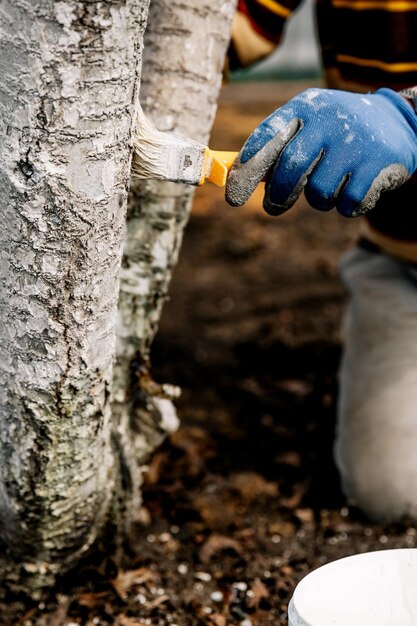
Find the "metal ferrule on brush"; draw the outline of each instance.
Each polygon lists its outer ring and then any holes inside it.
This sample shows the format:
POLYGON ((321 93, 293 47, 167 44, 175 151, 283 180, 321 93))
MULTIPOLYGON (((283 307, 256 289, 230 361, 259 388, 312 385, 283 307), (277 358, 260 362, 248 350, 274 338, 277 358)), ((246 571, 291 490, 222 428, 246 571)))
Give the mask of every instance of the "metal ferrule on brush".
POLYGON ((183 183, 196 186, 204 183, 206 179, 211 181, 220 187, 225 185, 228 172, 236 156, 235 152, 223 152, 211 151, 208 147, 190 139, 170 132, 161 132, 154 126, 139 107, 135 132, 133 138, 134 155, 132 173, 134 177, 145 180, 151 179, 183 183))

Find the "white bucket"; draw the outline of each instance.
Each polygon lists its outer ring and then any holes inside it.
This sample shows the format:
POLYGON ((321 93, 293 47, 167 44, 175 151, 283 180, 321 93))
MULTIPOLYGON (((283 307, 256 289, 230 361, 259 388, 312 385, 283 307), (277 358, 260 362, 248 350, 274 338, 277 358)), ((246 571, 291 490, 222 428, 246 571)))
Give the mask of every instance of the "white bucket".
POLYGON ((289 606, 289 626, 417 626, 417 549, 398 549, 366 553, 344 558, 319 568, 305 577, 296 588, 289 606))

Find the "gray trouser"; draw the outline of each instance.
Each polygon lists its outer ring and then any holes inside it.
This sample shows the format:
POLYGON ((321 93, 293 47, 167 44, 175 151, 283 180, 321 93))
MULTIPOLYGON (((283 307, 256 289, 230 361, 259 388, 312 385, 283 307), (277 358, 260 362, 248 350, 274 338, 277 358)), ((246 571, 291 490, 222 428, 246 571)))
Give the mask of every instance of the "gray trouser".
POLYGON ((341 267, 342 278, 349 292, 350 298, 344 324, 344 352, 340 373, 340 391, 335 456, 342 478, 344 490, 371 518, 389 521, 397 520, 406 515, 417 519, 417 271, 409 266, 383 254, 376 254, 357 248, 343 259, 341 267))

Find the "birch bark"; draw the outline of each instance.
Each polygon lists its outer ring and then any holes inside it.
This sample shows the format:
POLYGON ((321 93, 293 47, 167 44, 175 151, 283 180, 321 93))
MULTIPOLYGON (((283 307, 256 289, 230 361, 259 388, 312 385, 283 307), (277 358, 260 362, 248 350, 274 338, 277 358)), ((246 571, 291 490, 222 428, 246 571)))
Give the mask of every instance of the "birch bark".
POLYGON ((114 499, 121 494, 117 459, 112 438, 110 395, 115 344, 115 328, 130 164, 130 141, 141 59, 141 48, 148 7, 147 0, 111 0, 107 2, 72 0, 2 0, 0 7, 0 377, 0 529, 9 557, 8 574, 3 569, 2 591, 10 584, 16 589, 30 589, 33 594, 78 561, 99 536, 111 516, 114 499))
MULTIPOLYGON (((150 375, 149 350, 156 331, 161 310, 167 295, 171 274, 176 263, 195 190, 189 186, 153 181, 133 183, 128 212, 127 235, 121 274, 121 291, 119 305, 117 362, 114 381, 115 399, 114 410, 122 423, 128 420, 135 435, 133 443, 137 457, 143 460, 167 432, 176 428, 177 420, 171 399, 172 388, 154 383, 150 375)), ((179 132, 203 143, 207 142, 216 110, 226 52, 230 37, 231 24, 235 9, 235 0, 152 0, 146 29, 141 90, 141 101, 145 112, 160 130, 179 132)), ((133 467, 132 474, 140 484, 140 476, 133 467)))
MULTIPOLYGON (((1 0, 0 11, 0 267, 0 533, 8 563, 3 564, 0 590, 29 591, 34 598, 83 556, 111 523, 120 537, 138 505, 141 463, 164 435, 178 424, 169 387, 155 385, 148 374, 149 352, 190 209, 193 190, 183 186, 150 182, 134 188, 128 214, 128 229, 119 288, 130 165, 130 141, 142 59, 142 44, 149 0, 1 0), (117 365, 113 369, 118 299, 119 303, 117 365)), ((143 104, 161 130, 176 130, 205 142, 213 121, 235 0, 153 0, 146 45, 143 104)))

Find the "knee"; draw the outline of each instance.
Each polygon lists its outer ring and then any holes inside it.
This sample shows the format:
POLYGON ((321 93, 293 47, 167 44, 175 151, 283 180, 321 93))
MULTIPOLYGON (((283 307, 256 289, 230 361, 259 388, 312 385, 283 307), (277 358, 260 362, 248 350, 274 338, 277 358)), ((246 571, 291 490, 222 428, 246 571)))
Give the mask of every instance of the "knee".
POLYGON ((404 436, 390 437, 383 436, 376 437, 371 441, 366 437, 362 440, 357 440, 353 437, 338 437, 335 447, 335 459, 341 475, 342 487, 347 497, 355 502, 371 520, 387 523, 399 521, 405 518, 417 519, 417 470, 416 437, 408 437, 403 432, 404 436))
POLYGON ((340 372, 340 390, 338 418, 338 432, 335 449, 337 463, 346 495, 355 500, 370 518, 380 521, 396 521, 406 516, 417 520, 417 348, 415 340, 417 332, 417 291, 414 282, 408 278, 402 265, 385 255, 377 255, 356 249, 344 262, 343 273, 345 282, 352 296, 346 317, 345 332, 345 349, 340 372))

